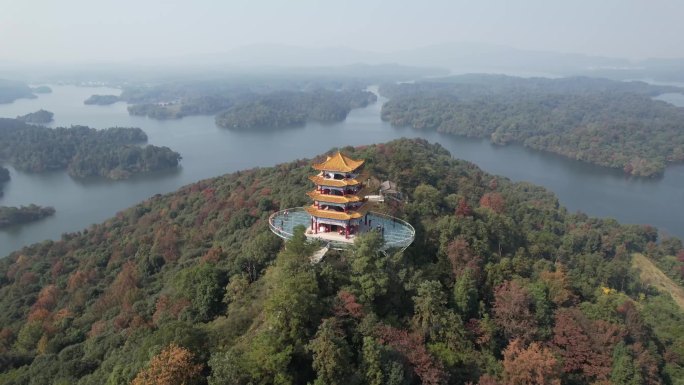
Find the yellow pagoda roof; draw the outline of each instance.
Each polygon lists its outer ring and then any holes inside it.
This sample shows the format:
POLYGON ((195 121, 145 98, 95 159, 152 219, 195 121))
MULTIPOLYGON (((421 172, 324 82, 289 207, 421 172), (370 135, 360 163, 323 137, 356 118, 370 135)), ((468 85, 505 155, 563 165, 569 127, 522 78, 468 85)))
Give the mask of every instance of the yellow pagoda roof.
POLYGON ((357 169, 363 165, 365 161, 352 159, 342 154, 338 151, 334 156, 328 156, 325 162, 317 164, 313 164, 313 168, 320 171, 328 171, 347 172, 351 172, 357 169))
POLYGON ((348 195, 342 196, 327 194, 323 194, 315 190, 307 193, 309 197, 316 201, 324 202, 339 203, 350 203, 363 201, 361 197, 357 195, 348 195))
POLYGON ((331 179, 325 178, 319 175, 315 175, 308 178, 317 185, 336 187, 355 186, 362 183, 358 180, 360 177, 356 179, 341 179, 343 180, 331 179))
POLYGON ((311 216, 339 220, 346 220, 362 218, 367 210, 362 207, 360 210, 346 212, 341 212, 329 210, 323 210, 319 209, 314 206, 308 206, 304 208, 311 216))

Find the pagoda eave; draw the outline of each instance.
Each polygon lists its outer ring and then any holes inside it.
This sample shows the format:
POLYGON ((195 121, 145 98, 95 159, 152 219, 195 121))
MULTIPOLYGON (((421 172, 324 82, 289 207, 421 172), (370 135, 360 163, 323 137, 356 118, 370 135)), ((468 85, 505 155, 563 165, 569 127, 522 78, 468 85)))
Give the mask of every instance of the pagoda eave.
POLYGON ((350 203, 354 203, 363 201, 363 198, 357 195, 353 195, 351 194, 342 196, 326 194, 323 194, 315 190, 307 193, 308 196, 315 201, 322 202, 326 202, 338 204, 350 203))
POLYGON ((334 187, 338 187, 356 186, 362 184, 363 180, 368 178, 367 174, 363 173, 356 177, 358 178, 350 179, 335 179, 325 178, 320 175, 309 176, 309 179, 315 184, 321 186, 334 187))
POLYGON ((319 209, 314 206, 309 206, 304 208, 311 216, 316 217, 344 221, 362 218, 367 210, 360 210, 346 213, 328 210, 323 210, 319 209))

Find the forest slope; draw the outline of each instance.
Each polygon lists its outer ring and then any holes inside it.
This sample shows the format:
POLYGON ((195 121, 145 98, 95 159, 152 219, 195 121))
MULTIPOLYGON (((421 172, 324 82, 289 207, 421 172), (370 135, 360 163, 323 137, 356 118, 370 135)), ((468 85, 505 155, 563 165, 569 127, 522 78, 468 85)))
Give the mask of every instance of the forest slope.
POLYGON ((684 289, 663 273, 655 264, 642 254, 637 253, 633 255, 633 265, 638 270, 640 277, 645 284, 652 285, 658 290, 671 295, 673 299, 682 310, 684 310, 684 289))
POLYGON ((455 77, 408 84, 384 85, 380 91, 391 99, 382 108, 382 119, 398 126, 409 126, 419 129, 431 129, 459 135, 488 138, 495 144, 520 143, 535 149, 557 153, 571 158, 603 166, 621 169, 628 174, 642 176, 660 175, 668 163, 684 161, 684 109, 651 98, 665 92, 684 92, 682 88, 667 86, 655 86, 640 82, 621 82, 602 79, 578 78, 547 79, 539 78, 525 79, 505 76, 465 75, 455 77))
POLYGON ((453 159, 442 147, 419 140, 400 140, 367 147, 342 149, 350 156, 365 159, 368 171, 379 178, 394 180, 411 202, 386 208, 416 226, 416 242, 402 254, 384 256, 376 252, 380 238, 370 235, 359 239, 353 252, 331 254, 314 266, 307 259, 316 247, 307 244, 300 233, 286 246, 268 230, 267 218, 274 210, 303 205, 310 188, 311 159, 240 172, 191 184, 174 193, 155 196, 81 232, 64 234, 61 240, 31 245, 0 261, 0 384, 140 384, 153 377, 170 376, 170 383, 207 384, 419 384, 527 384, 525 378, 536 378, 542 384, 681 384, 684 377, 684 315, 669 297, 644 288, 631 264, 631 253, 674 255, 683 245, 676 238, 657 242, 656 229, 568 213, 548 190, 490 175, 469 163, 453 159))

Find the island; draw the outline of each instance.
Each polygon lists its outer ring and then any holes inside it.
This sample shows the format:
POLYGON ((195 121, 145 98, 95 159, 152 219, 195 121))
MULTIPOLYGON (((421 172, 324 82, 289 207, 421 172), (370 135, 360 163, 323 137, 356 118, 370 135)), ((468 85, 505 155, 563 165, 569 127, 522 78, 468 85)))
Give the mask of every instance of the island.
POLYGON ((623 170, 626 174, 647 177, 661 175, 667 164, 684 161, 684 109, 652 98, 660 94, 671 92, 684 92, 683 88, 651 85, 641 82, 622 82, 592 78, 528 79, 494 75, 465 75, 450 78, 406 84, 389 84, 381 87, 381 93, 391 99, 382 107, 382 119, 396 126, 410 126, 417 129, 425 129, 472 137, 487 138, 496 144, 518 143, 534 149, 551 152, 589 163, 623 170))
POLYGON ((5 161, 19 170, 30 172, 39 172, 53 170, 67 170, 72 177, 82 178, 100 176, 112 179, 124 179, 136 174, 174 168, 178 166, 181 156, 167 147, 161 147, 150 145, 142 146, 138 145, 147 141, 147 135, 139 128, 127 128, 115 127, 102 130, 98 130, 83 126, 61 127, 53 129, 30 125, 15 119, 0 119, 0 161, 5 161))
POLYGON ((6 103, 10 103, 18 99, 26 98, 27 99, 33 99, 37 97, 34 95, 32 90, 29 86, 24 83, 10 80, 0 79, 0 104, 6 103))
POLYGON ((46 124, 52 122, 54 114, 51 112, 46 110, 40 109, 40 110, 20 116, 17 116, 17 120, 28 123, 33 124, 46 124))
POLYGON ((36 87, 31 87, 31 89, 33 93, 42 94, 47 94, 52 93, 52 89, 48 86, 38 86, 36 87))
MULTIPOLYGON (((541 187, 489 174, 471 163, 453 158, 443 147, 420 140, 400 140, 374 145, 338 148, 311 159, 245 170, 193 183, 167 194, 157 195, 81 231, 63 234, 60 240, 39 242, 0 259, 0 384, 155 384, 161 377, 166 384, 477 384, 481 385, 536 384, 673 384, 684 376, 684 297, 681 284, 683 245, 680 239, 662 237, 649 225, 627 225, 566 210, 553 193, 541 187), (333 250, 321 239, 306 240, 311 217, 285 212, 276 225, 290 232, 286 241, 269 231, 269 218, 281 209, 313 204, 311 199, 334 203, 364 197, 364 193, 348 197, 314 189, 311 167, 324 169, 353 164, 329 164, 340 150, 350 160, 365 160, 364 169, 374 179, 391 181, 404 198, 374 202, 376 212, 406 221, 416 228, 414 241, 405 251, 391 252, 381 247, 392 241, 391 222, 373 223, 387 228, 361 233, 347 249, 333 250), (666 277, 658 267, 664 259, 676 263, 666 277)), ((329 187, 357 184, 349 180, 320 176, 329 187)))
POLYGON ((52 207, 43 207, 32 204, 28 206, 12 207, 0 206, 0 228, 36 221, 54 214, 56 210, 52 207))
MULTIPOLYGON (((281 127, 301 125, 308 121, 334 122, 343 120, 351 109, 363 107, 376 101, 376 95, 365 90, 369 84, 374 84, 371 79, 361 76, 349 77, 337 75, 306 75, 299 74, 287 77, 267 76, 223 78, 210 81, 200 80, 171 82, 152 85, 131 85, 124 87, 119 99, 128 103, 128 111, 131 115, 148 117, 154 119, 177 119, 192 115, 217 115, 216 122, 221 127, 237 129, 248 129, 267 126, 281 127)), ((397 75, 390 71, 387 75, 373 74, 375 78, 390 79, 397 75)))
POLYGON ((84 105, 110 105, 119 101, 119 96, 115 95, 99 95, 96 94, 92 95, 84 101, 84 105))
POLYGON ((328 123, 344 121, 351 109, 365 107, 378 99, 375 94, 365 91, 337 91, 319 90, 311 92, 280 92, 258 96, 236 104, 216 116, 216 124, 220 127, 239 130, 301 126, 311 121, 328 123))

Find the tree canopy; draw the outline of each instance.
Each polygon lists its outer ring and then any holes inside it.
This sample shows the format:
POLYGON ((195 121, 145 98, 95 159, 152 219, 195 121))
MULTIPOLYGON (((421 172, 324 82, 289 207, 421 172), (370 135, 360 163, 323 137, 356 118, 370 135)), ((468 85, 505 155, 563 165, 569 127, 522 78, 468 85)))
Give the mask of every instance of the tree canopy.
POLYGON ((657 232, 649 226, 628 225, 566 211, 553 194, 543 188, 489 175, 470 163, 454 159, 442 147, 419 140, 402 139, 388 143, 341 150, 353 157, 366 159, 367 170, 381 179, 395 180, 407 196, 407 203, 383 206, 389 213, 409 221, 416 229, 416 242, 402 253, 377 253, 379 238, 372 233, 360 238, 352 250, 328 253, 321 263, 311 264, 309 257, 321 245, 307 241, 301 226, 286 243, 269 231, 267 219, 273 211, 305 204, 311 160, 242 171, 194 183, 170 194, 154 196, 100 224, 18 250, 0 262, 0 383, 9 385, 158 383, 161 379, 190 384, 421 384, 614 384, 677 384, 684 375, 684 313, 667 293, 661 293, 643 284, 631 265, 630 254, 639 252, 657 262, 681 250, 681 243, 659 239, 657 232), (482 197, 498 193, 502 204, 496 211, 482 197), (460 201, 470 209, 456 212, 460 201))

